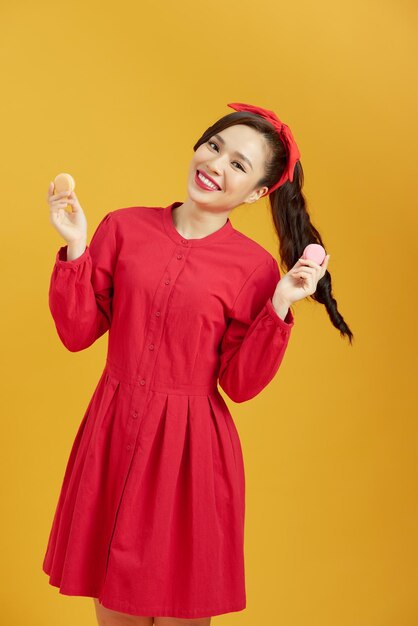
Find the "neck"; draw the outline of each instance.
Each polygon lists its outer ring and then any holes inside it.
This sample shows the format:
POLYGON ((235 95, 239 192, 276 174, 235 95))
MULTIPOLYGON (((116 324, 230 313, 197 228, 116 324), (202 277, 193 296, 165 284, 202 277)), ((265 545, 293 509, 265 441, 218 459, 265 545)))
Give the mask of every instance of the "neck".
POLYGON ((173 209, 172 213, 173 221, 177 231, 186 239, 192 238, 195 239, 205 237, 220 229, 226 223, 229 216, 230 210, 223 210, 215 209, 197 204, 188 197, 183 204, 173 209))

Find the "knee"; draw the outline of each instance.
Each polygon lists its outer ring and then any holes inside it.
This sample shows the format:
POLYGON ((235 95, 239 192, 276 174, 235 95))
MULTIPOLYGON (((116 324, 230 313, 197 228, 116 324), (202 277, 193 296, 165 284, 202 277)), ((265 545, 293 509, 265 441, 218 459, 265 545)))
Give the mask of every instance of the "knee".
POLYGON ((100 604, 97 598, 94 598, 94 603, 98 625, 99 626, 153 626, 154 622, 154 617, 147 617, 137 616, 116 611, 107 608, 100 604))

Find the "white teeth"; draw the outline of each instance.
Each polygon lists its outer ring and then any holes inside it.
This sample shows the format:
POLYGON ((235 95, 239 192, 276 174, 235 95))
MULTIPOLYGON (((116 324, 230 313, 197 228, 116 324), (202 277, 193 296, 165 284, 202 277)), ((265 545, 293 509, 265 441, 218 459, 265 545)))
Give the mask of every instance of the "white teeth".
POLYGON ((208 186, 212 188, 217 190, 219 188, 211 182, 211 181, 206 178, 199 172, 198 175, 199 178, 208 186))

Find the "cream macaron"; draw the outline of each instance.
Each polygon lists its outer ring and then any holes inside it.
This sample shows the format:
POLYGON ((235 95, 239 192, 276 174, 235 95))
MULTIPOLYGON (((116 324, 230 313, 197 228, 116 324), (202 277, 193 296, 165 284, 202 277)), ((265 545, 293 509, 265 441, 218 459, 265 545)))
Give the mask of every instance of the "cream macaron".
MULTIPOLYGON (((54 182, 54 193, 60 193, 65 191, 72 192, 75 188, 75 183, 74 178, 70 174, 66 173, 60 173, 55 177, 54 182)), ((71 205, 68 205, 64 208, 72 210, 71 205)))
POLYGON ((59 193, 65 191, 73 191, 75 188, 75 183, 74 179, 70 174, 66 173, 60 173, 55 177, 54 182, 54 192, 59 193))

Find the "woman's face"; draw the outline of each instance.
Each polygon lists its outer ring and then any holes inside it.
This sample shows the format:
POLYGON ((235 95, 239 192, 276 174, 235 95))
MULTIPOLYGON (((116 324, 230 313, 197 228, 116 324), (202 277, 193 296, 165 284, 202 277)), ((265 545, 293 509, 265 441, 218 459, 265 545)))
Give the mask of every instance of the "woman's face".
POLYGON ((225 210, 232 209, 240 204, 254 202, 268 191, 267 185, 254 190, 255 183, 264 175, 264 165, 267 155, 267 147, 263 136, 253 128, 243 124, 239 124, 227 128, 212 136, 196 150, 191 161, 188 178, 188 191, 190 199, 197 204, 225 210), (206 178, 211 180, 217 185, 216 189, 207 185, 207 181, 197 179, 199 172, 206 178))

